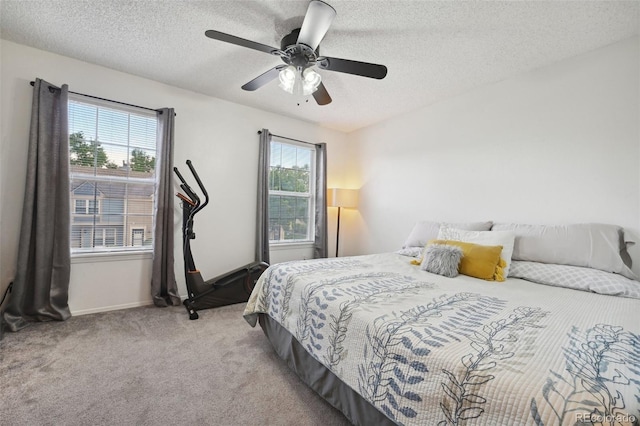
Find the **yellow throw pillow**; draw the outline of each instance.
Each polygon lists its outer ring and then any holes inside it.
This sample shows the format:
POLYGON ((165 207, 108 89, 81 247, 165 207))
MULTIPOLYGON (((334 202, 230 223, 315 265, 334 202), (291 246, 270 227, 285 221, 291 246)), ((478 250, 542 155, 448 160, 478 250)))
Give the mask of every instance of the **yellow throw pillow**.
POLYGON ((441 244, 458 246, 462 249, 463 253, 459 268, 459 273, 462 274, 486 280, 499 281, 504 281, 504 269, 506 262, 501 258, 502 246, 488 246, 458 241, 448 240, 432 240, 426 245, 435 244, 441 244))

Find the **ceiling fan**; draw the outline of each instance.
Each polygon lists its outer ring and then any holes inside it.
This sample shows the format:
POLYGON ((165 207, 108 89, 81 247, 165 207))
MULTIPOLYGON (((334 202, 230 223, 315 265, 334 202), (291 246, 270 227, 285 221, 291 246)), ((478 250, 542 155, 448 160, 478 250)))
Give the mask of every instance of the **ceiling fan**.
POLYGON ((306 96, 311 94, 319 105, 328 105, 332 100, 321 80, 321 76, 312 68, 316 66, 323 70, 339 72, 383 80, 387 73, 387 68, 383 65, 330 57, 319 56, 319 45, 327 32, 336 14, 335 9, 325 2, 317 0, 312 0, 309 5, 301 28, 295 29, 281 40, 281 49, 213 30, 206 31, 205 35, 210 38, 275 55, 280 57, 284 63, 274 67, 242 86, 243 90, 254 91, 277 78, 280 82, 279 86, 289 93, 306 96))

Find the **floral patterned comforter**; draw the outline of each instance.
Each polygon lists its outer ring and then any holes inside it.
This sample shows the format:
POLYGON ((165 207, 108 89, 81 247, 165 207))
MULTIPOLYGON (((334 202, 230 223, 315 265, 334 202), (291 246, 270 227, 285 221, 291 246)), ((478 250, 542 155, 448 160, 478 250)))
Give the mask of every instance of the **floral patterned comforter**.
POLYGON ((249 300, 244 314, 247 321, 255 327, 258 312, 268 314, 292 334, 311 355, 392 420, 402 425, 514 425, 637 424, 640 417, 640 300, 604 295, 548 286, 511 278, 504 282, 488 282, 464 276, 451 279, 427 273, 409 264, 407 257, 389 253, 376 255, 282 263, 270 267, 260 278, 249 300))

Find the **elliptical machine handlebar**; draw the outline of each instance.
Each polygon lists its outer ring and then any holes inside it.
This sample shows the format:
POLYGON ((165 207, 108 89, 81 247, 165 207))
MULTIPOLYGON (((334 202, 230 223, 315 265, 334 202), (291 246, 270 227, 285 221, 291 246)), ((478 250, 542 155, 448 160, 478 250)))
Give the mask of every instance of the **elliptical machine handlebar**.
POLYGON ((195 239, 195 234, 193 231, 193 224, 195 215, 207 205, 209 201, 209 196, 192 163, 191 160, 187 160, 186 163, 191 171, 205 197, 204 203, 201 203, 201 199, 193 189, 189 185, 179 171, 177 167, 172 168, 181 182, 180 187, 187 195, 177 194, 176 195, 185 202, 189 204, 188 208, 185 212, 184 228, 185 244, 188 244, 188 240, 195 239))
POLYGON ((191 205, 196 208, 200 203, 200 199, 191 188, 187 183, 179 171, 177 167, 174 167, 173 170, 181 182, 180 187, 187 195, 191 200, 191 205))
POLYGON ((202 205, 197 206, 193 212, 194 215, 208 204, 209 200, 209 196, 194 167, 192 164, 191 160, 187 160, 186 163, 191 171, 197 183, 205 197, 205 201, 202 205))

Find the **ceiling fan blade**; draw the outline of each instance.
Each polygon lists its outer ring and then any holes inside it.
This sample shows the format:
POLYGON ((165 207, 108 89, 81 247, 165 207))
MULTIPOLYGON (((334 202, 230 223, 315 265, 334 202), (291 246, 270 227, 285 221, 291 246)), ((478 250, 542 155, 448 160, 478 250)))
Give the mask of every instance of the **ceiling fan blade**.
POLYGON ((217 31, 213 30, 208 30, 204 33, 209 38, 233 44, 268 53, 278 52, 280 49, 238 37, 217 31))
POLYGON ((309 5, 302 25, 298 36, 297 43, 305 44, 315 50, 323 39, 336 15, 335 9, 326 3, 318 0, 312 0, 309 5))
POLYGON ((382 79, 387 75, 387 66, 375 64, 356 61, 329 57, 318 58, 317 64, 319 68, 327 70, 351 74, 378 79, 382 79))
POLYGON ((278 77, 280 70, 286 66, 284 65, 279 65, 269 70, 252 80, 240 87, 244 90, 249 91, 254 91, 278 77))
POLYGON ((316 101, 319 105, 326 105, 332 102, 332 99, 328 93, 323 83, 320 83, 320 84, 315 92, 313 92, 313 96, 316 101))

